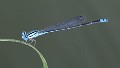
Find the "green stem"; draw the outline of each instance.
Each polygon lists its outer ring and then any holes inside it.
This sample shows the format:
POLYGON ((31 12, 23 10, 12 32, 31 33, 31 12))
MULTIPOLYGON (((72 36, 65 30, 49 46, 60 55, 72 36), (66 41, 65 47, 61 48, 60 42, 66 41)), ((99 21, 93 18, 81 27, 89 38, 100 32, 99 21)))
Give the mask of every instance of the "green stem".
POLYGON ((43 68, 48 68, 47 62, 46 61, 42 54, 32 45, 23 41, 12 39, 0 39, 0 41, 5 41, 14 42, 21 43, 27 45, 36 51, 39 56, 41 59, 43 64, 43 68))

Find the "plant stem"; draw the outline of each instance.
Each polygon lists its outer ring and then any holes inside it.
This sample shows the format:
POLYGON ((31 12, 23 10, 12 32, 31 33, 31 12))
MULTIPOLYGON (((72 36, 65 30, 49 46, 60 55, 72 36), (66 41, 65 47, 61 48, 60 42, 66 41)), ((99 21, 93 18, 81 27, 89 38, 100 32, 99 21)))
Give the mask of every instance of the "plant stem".
POLYGON ((0 41, 4 41, 13 42, 21 43, 25 45, 27 45, 37 52, 37 53, 41 59, 43 64, 43 68, 48 68, 47 62, 46 61, 42 54, 32 45, 29 43, 27 43, 23 41, 12 39, 0 39, 0 41))

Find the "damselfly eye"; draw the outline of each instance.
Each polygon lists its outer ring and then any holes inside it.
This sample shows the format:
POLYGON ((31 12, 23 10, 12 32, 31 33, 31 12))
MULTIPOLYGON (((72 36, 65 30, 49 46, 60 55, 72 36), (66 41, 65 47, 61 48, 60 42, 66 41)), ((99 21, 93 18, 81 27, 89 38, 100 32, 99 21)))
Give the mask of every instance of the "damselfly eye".
POLYGON ((26 35, 26 32, 24 31, 23 30, 22 35, 26 35))

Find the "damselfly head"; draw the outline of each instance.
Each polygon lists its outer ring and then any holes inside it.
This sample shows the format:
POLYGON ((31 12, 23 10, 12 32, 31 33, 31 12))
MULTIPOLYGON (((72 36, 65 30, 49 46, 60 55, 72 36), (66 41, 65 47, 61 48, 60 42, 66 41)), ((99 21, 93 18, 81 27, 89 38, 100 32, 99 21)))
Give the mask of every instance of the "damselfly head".
POLYGON ((27 43, 28 37, 25 31, 23 31, 22 34, 22 39, 26 41, 27 43))

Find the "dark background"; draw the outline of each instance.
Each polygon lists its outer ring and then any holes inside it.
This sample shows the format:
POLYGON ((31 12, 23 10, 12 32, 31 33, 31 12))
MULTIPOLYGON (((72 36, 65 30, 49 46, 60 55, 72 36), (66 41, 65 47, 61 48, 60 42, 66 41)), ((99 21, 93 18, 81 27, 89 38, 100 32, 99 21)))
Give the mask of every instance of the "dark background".
MULTIPOLYGON (((120 28, 119 24, 120 12, 120 1, 118 0, 0 0, 0 38, 7 38, 23 40, 21 38, 21 34, 24 29, 27 33, 28 32, 32 30, 45 28, 46 27, 57 23, 62 22, 65 20, 76 16, 83 15, 87 17, 87 21, 91 21, 96 20, 100 18, 109 18, 109 23, 99 24, 92 25, 74 29, 63 31, 52 33, 47 34, 36 38, 37 42, 36 47, 44 56, 46 59, 48 63, 49 68, 120 68, 120 28)), ((0 42, 0 68, 42 68, 42 64, 41 60, 36 52, 31 48, 25 45, 17 43, 5 42, 0 42)))

